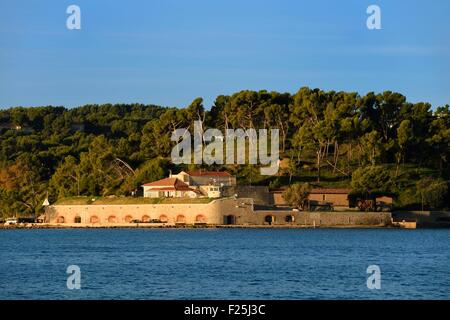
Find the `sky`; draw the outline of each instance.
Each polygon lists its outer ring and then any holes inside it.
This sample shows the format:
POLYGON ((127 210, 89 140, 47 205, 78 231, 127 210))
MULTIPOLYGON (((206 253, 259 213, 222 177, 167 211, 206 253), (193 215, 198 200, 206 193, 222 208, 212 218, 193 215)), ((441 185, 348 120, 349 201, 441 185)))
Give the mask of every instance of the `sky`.
POLYGON ((264 90, 295 93, 300 87, 307 86, 326 90, 366 92, 396 91, 405 95, 410 102, 429 101, 434 107, 450 103, 450 1, 446 0, 348 0, 342 1, 266 0, 141 0, 0 0, 0 107, 54 105, 72 107, 90 103, 140 103, 184 107, 197 97, 203 97, 207 108, 212 105, 216 96, 244 90, 264 90), (381 9, 381 30, 369 30, 366 25, 367 7, 376 3, 381 9), (67 7, 74 4, 81 8, 81 30, 70 30, 66 28, 67 7))

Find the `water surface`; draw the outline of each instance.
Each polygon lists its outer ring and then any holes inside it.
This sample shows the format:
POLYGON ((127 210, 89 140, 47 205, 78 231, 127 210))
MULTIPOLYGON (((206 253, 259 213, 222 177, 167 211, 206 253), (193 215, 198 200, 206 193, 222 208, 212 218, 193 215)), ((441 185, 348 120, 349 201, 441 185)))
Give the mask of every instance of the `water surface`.
POLYGON ((199 230, 173 229, 45 229, 39 230, 0 230, 0 299, 450 299, 450 230, 395 230, 379 229, 373 230, 321 229, 310 230, 295 229, 203 229, 199 230), (81 290, 68 290, 66 283, 67 277, 66 268, 70 265, 78 265, 81 270, 81 290), (366 284, 367 276, 366 270, 369 265, 378 265, 381 270, 381 290, 369 290, 366 284))

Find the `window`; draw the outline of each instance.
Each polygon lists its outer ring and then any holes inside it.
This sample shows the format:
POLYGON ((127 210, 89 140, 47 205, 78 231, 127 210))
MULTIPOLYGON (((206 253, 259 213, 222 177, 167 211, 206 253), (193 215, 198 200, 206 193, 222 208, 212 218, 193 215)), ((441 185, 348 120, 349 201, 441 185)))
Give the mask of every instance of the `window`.
POLYGON ((91 216, 90 219, 90 223, 94 224, 95 223, 99 223, 99 219, 98 217, 94 215, 95 216, 91 216))
POLYGON ((204 215, 197 215, 195 220, 197 224, 198 223, 206 223, 206 219, 204 215))
POLYGON ((267 216, 266 215, 264 221, 267 223, 271 224, 275 221, 275 217, 270 215, 267 216))
POLYGON ((183 215, 178 215, 176 219, 176 222, 179 223, 185 223, 186 221, 185 216, 183 215))
POLYGON ((285 222, 290 223, 290 222, 294 222, 295 221, 295 217, 292 215, 287 215, 285 218, 285 222))

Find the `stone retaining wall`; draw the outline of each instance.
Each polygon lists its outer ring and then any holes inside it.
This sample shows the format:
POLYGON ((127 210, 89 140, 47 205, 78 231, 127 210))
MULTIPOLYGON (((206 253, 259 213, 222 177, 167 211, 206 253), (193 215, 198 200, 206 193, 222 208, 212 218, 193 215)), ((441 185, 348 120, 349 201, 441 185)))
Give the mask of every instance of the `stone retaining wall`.
POLYGON ((253 199, 245 198, 236 199, 219 199, 206 204, 174 204, 118 205, 59 205, 49 206, 46 211, 46 221, 52 224, 71 225, 125 225, 130 224, 134 219, 141 222, 160 221, 167 225, 185 224, 190 225, 200 224, 217 225, 232 224, 236 225, 313 226, 322 227, 345 226, 387 226, 391 224, 391 214, 385 212, 381 213, 351 212, 304 212, 284 210, 273 210, 255 211, 253 207, 253 199))

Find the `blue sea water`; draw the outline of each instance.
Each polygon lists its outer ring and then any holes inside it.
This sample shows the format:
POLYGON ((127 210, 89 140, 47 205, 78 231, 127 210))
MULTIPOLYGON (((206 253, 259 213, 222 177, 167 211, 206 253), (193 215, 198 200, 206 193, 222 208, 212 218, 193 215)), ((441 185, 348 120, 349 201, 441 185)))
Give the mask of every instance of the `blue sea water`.
POLYGON ((450 299, 450 230, 404 230, 378 229, 374 230, 322 229, 309 230, 295 229, 71 229, 0 230, 0 299, 450 299), (81 271, 81 290, 69 290, 66 283, 68 275, 66 271, 69 265, 78 265, 81 271), (369 265, 378 265, 381 270, 381 289, 368 290, 366 282, 369 275, 366 271, 369 265))

